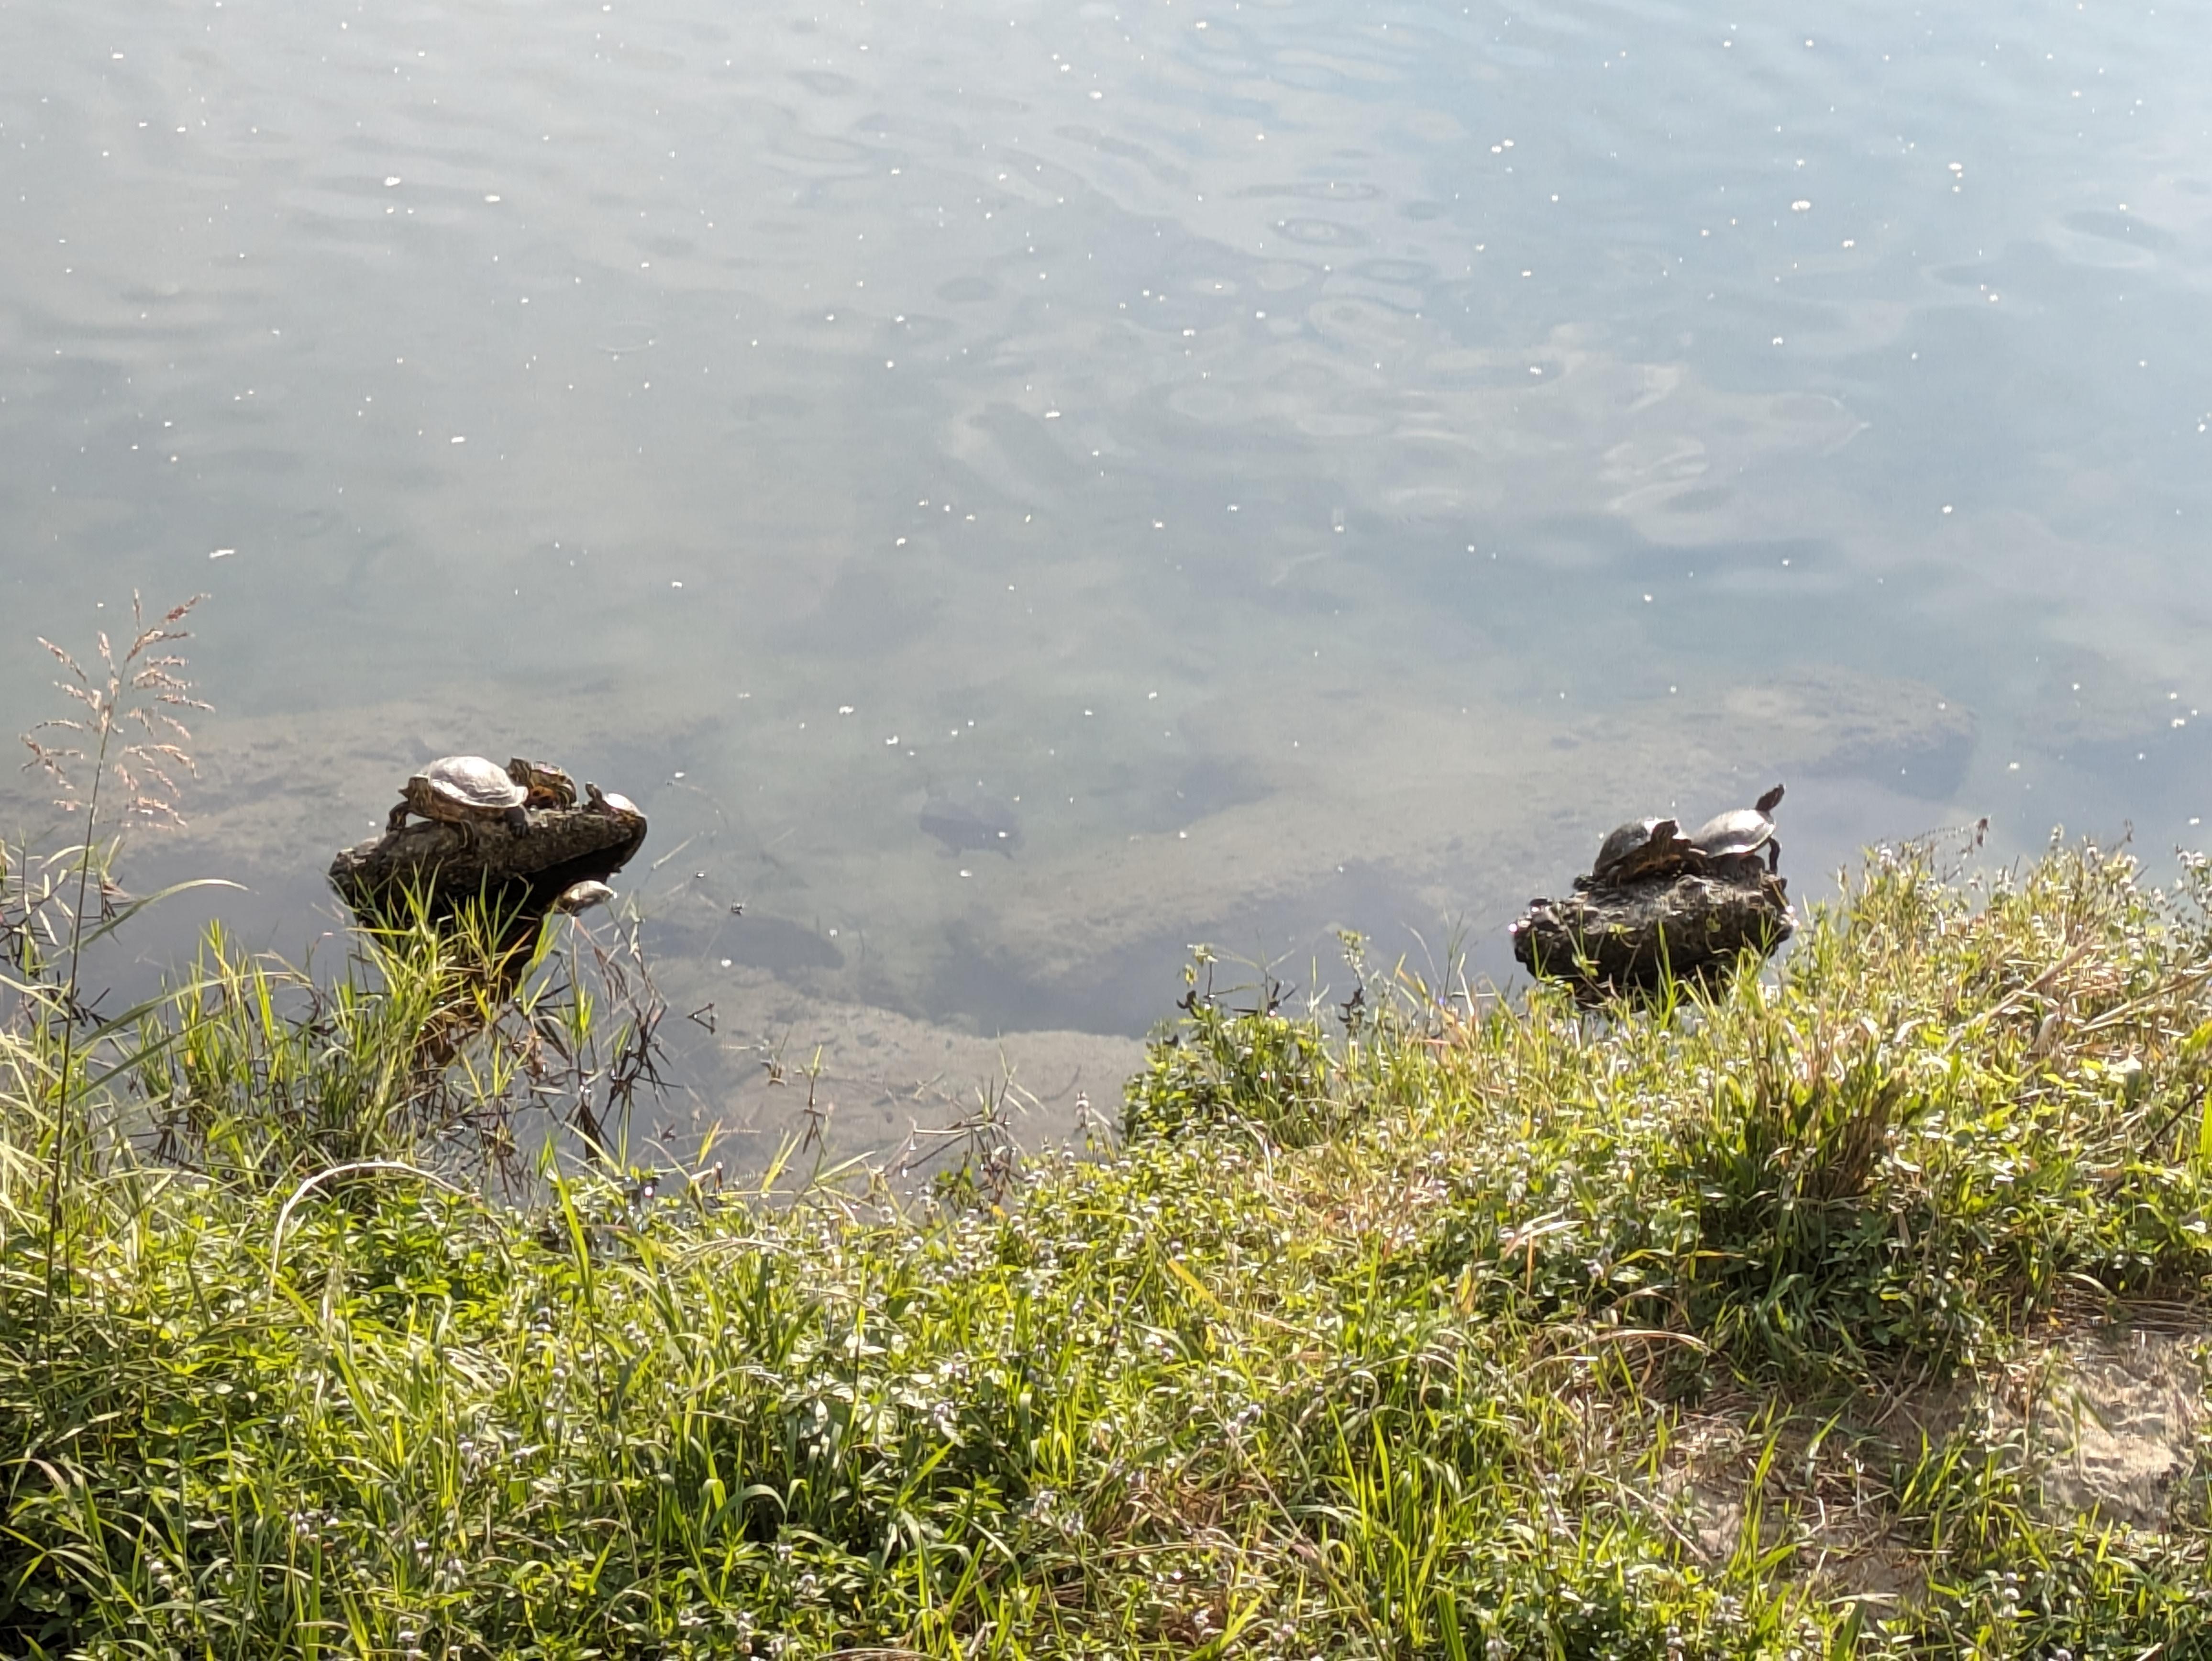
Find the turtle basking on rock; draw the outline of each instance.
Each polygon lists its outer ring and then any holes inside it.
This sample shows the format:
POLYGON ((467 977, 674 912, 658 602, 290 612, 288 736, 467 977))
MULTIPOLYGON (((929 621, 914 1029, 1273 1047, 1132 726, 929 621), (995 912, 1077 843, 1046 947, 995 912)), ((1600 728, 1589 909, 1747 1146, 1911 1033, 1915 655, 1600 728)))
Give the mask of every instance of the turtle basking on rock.
POLYGON ((504 769, 482 756, 441 757, 410 776, 380 837, 337 854, 330 867, 330 879, 359 920, 374 928, 423 903, 442 924, 473 904, 508 921, 533 927, 550 911, 572 916, 611 899, 606 879, 624 866, 647 837, 647 817, 629 799, 586 783, 580 787, 560 767, 517 757, 504 769), (513 835, 486 834, 493 820, 504 821, 513 835), (409 824, 416 814, 432 825, 409 824))
POLYGON ((1572 894, 1559 900, 1534 898, 1510 929, 1516 958, 1534 973, 1565 981, 1585 1000, 1653 990, 1669 979, 1703 979, 1730 970, 1751 952, 1769 957, 1795 928, 1784 881, 1780 878, 1772 814, 1784 794, 1778 784, 1750 806, 1721 813, 1686 837, 1674 818, 1650 817, 1623 824, 1607 836, 1590 873, 1575 878, 1572 894))
POLYGON ((1759 854, 1764 849, 1768 874, 1778 871, 1779 849, 1772 814, 1785 793, 1780 783, 1757 799, 1754 806, 1723 812, 1698 830, 1688 840, 1698 856, 1713 867, 1725 870, 1744 862, 1755 869, 1759 854))
POLYGON ((527 794, 526 806, 541 809, 574 807, 579 800, 574 779, 560 767, 517 757, 509 761, 506 772, 512 782, 524 788, 527 794))
POLYGON ((1618 825, 1603 841, 1590 874, 1575 880, 1577 889, 1621 887, 1651 878, 1672 878, 1696 867, 1697 853, 1691 842, 1681 836, 1678 822, 1671 818, 1650 817, 1618 825))
POLYGON ((597 785, 587 782, 585 788, 588 800, 586 811, 614 818, 625 824, 634 825, 641 835, 646 824, 646 816, 627 796, 610 792, 603 793, 597 785))
POLYGON ((512 834, 520 837, 529 830, 526 807, 531 791, 488 759, 472 756, 448 756, 432 762, 408 779, 387 820, 387 835, 397 834, 405 824, 410 814, 461 826, 473 839, 489 821, 504 820, 512 834))

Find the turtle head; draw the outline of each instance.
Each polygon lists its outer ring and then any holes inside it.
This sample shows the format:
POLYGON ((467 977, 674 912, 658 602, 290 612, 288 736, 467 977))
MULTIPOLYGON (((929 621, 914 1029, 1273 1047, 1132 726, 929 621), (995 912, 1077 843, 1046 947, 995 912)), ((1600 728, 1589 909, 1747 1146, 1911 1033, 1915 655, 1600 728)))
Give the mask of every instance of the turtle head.
POLYGON ((1771 815, 1782 800, 1784 794, 1784 785, 1779 783, 1757 799, 1755 806, 1759 812, 1771 815))

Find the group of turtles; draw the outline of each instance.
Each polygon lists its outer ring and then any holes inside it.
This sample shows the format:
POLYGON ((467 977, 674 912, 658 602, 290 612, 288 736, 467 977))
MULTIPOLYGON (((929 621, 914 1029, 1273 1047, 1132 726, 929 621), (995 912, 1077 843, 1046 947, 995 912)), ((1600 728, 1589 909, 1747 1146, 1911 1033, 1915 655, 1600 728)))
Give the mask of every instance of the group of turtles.
MULTIPOLYGON (((460 827, 471 853, 483 855, 490 824, 503 822, 512 837, 520 838, 532 833, 531 810, 574 812, 613 821, 605 832, 591 837, 585 854, 602 844, 635 846, 647 825, 644 815, 628 798, 586 782, 580 810, 576 782, 558 766, 516 757, 503 769, 482 756, 457 755, 438 758, 409 777, 387 818, 384 843, 387 845, 406 828, 410 816, 460 827)), ((550 901, 554 910, 573 914, 613 898, 615 891, 595 877, 568 884, 550 901)), ((572 831, 547 857, 557 858, 574 836, 572 831)))
POLYGON ((1670 981, 1702 980, 1730 971, 1749 952, 1768 958, 1795 928, 1782 879, 1773 815, 1784 793, 1778 784, 1751 806, 1724 812, 1686 836, 1674 818, 1647 817, 1620 825, 1605 837, 1591 872, 1574 879, 1571 893, 1559 899, 1534 898, 1510 930, 1516 958, 1536 975, 1564 980, 1585 1001, 1651 991, 1670 981))
POLYGON ((1778 869, 1779 849, 1772 815, 1785 793, 1779 783, 1757 799, 1753 806, 1723 812, 1686 837, 1674 818, 1648 817, 1619 825, 1604 839, 1591 873, 1574 879, 1577 891, 1617 889, 1650 881, 1668 881, 1687 874, 1708 874, 1735 878, 1758 875, 1762 866, 1770 876, 1778 869))
MULTIPOLYGON (((527 809, 571 809, 578 805, 575 782, 560 767, 516 757, 504 770, 481 756, 449 756, 432 762, 407 780, 386 823, 387 836, 403 830, 410 813, 428 819, 461 825, 474 835, 495 820, 504 822, 513 836, 525 835, 528 830, 527 809)), ((642 814, 626 797, 601 790, 588 781, 584 787, 590 811, 642 823, 642 814)))

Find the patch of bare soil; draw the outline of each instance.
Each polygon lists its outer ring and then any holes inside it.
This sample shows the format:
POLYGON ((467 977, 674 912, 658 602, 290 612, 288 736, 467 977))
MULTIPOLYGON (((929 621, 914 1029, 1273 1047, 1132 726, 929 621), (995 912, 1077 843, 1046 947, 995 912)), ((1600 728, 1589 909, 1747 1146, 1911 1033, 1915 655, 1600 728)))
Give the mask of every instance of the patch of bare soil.
POLYGON ((2051 1345, 2031 1366, 2029 1388, 1995 1408, 1993 1421, 2008 1429, 2015 1424, 2024 1438, 2040 1506, 2050 1516, 2081 1515, 2154 1531, 2168 1525, 2180 1510, 2201 1501, 2205 1477, 2203 1439, 2207 1427, 2207 1342, 2212 1336, 2212 1317, 2201 1311, 2148 1306, 2130 1311, 2130 1317, 2075 1333, 2051 1345))
POLYGON ((1846 1423, 1777 1418, 1787 1407, 1747 1396, 1711 1404, 1682 1421, 1659 1491, 1682 1536, 1711 1568, 1753 1556, 1779 1561, 1788 1572, 1820 1583, 1830 1596, 1859 1598, 1879 1610, 1912 1602, 1925 1590, 1924 1566, 1897 1525, 1898 1463, 1904 1451, 1884 1435, 1846 1423))
POLYGON ((1958 1469, 2015 1486, 2024 1502, 2050 1521, 2077 1518, 2158 1533, 2205 1506, 2212 1427, 2212 1311, 2139 1302, 2094 1320, 2074 1320, 2001 1367, 1841 1411, 1825 1421, 1791 1413, 1790 1404, 1747 1395, 1713 1401, 1679 1422, 1656 1495, 1678 1535, 1714 1567, 1750 1554, 1777 1555, 1786 1571, 1820 1583, 1831 1596, 1860 1598, 1880 1609, 1913 1602, 1926 1591, 1922 1533, 1901 1511, 1900 1491, 1924 1448, 1956 1450, 1958 1469))

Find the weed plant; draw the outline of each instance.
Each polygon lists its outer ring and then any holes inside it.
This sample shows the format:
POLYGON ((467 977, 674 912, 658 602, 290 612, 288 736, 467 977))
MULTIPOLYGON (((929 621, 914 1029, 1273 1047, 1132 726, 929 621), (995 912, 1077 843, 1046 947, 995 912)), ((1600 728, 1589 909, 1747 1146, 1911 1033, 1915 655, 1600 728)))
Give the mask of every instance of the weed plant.
POLYGON ((879 1178, 722 1185, 717 1172, 624 1171, 602 1138, 517 1195, 481 1125, 537 1092, 601 1116, 650 1049, 592 1049, 603 1013, 574 923, 520 985, 456 1025, 466 946, 371 942, 325 988, 210 939, 198 966, 58 1099, 53 1011, 18 957, 15 1012, 0 1033, 0 1653, 29 1656, 1218 1657, 2203 1656, 2212 1653, 2204 1483, 2184 1468, 2149 1504, 2069 1500, 2024 1401, 2074 1345, 2159 1323, 2201 1403, 2190 1352, 2212 1262, 2212 933, 2203 863, 2161 892, 2123 855, 2078 845, 1975 881, 1947 878, 1920 849, 1876 855, 1771 975, 1595 1014, 1545 989, 1505 1002, 1370 972, 1335 1010, 1292 1007, 1276 985, 1216 991, 1206 961, 1127 1091, 1120 1147, 1012 1159, 903 1197, 879 1178), (46 1159, 57 1099, 103 1131, 79 1138, 57 1215, 46 1159))
POLYGON ((146 1101, 155 1157, 231 1183, 282 1188, 333 1166, 380 1159, 416 1162, 515 1195, 530 1185, 546 1134, 566 1129, 588 1156, 620 1165, 622 1135, 638 1091, 656 1086, 657 1030, 663 1011, 630 928, 605 938, 556 917, 544 923, 471 904, 434 915, 421 897, 410 897, 396 918, 359 932, 353 953, 334 977, 238 949, 218 924, 208 929, 193 969, 166 1001, 142 1016, 143 1056, 131 1082, 146 1101))

